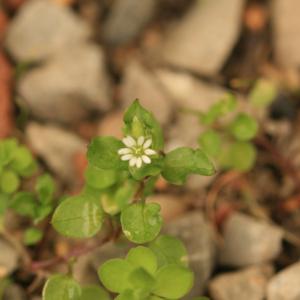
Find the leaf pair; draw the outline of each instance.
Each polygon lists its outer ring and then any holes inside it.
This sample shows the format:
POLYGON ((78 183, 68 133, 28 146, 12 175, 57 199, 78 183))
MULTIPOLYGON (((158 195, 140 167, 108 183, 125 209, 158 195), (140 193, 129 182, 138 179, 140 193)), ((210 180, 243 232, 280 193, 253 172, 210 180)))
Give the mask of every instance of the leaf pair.
POLYGON ((104 286, 112 292, 121 294, 116 299, 148 300, 165 299, 178 299, 182 297, 189 291, 192 286, 193 280, 193 274, 181 261, 177 254, 184 252, 185 257, 186 251, 180 241, 168 236, 162 236, 149 248, 141 246, 131 249, 125 259, 113 259, 106 262, 99 268, 98 274, 104 286), (161 255, 165 256, 165 260, 161 260, 161 255), (152 247, 157 250, 152 250, 152 247))

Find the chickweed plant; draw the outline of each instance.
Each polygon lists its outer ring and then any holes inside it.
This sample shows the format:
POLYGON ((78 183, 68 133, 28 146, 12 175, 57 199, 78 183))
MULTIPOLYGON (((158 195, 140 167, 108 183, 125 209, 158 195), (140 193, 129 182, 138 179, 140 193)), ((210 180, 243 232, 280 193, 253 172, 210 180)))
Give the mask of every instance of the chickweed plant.
MULTIPOLYGON (((191 174, 196 174, 208 176, 214 174, 215 170, 213 165, 205 153, 200 149, 193 149, 186 147, 178 148, 168 153, 164 152, 164 140, 161 127, 152 114, 142 107, 136 99, 124 114, 124 136, 122 140, 109 136, 96 137, 89 144, 87 153, 88 165, 85 174, 85 185, 79 195, 69 197, 61 202, 54 212, 52 219, 52 224, 59 233, 67 237, 84 239, 93 237, 100 231, 106 221, 110 220, 119 231, 133 246, 125 257, 108 260, 99 266, 98 273, 102 285, 81 286, 72 276, 72 272, 65 274, 55 274, 48 279, 43 290, 43 300, 106 300, 110 299, 125 300, 145 300, 182 299, 190 290, 194 283, 194 274, 188 266, 188 254, 182 242, 176 238, 166 235, 160 235, 163 223, 160 211, 160 205, 156 203, 147 203, 147 197, 153 190, 156 180, 161 176, 170 183, 178 185, 184 184, 187 177, 191 174)), ((199 297, 194 300, 206 299, 199 297)))

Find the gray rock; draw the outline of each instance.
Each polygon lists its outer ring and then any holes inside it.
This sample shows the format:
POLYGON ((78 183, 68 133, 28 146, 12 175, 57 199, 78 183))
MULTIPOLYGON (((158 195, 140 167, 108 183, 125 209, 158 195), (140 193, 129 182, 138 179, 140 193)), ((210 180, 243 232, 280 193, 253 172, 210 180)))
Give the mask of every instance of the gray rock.
POLYGON ((204 0, 202 1, 196 1, 187 14, 180 22, 170 33, 166 38, 166 42, 162 48, 162 59, 171 65, 206 75, 214 75, 221 69, 224 63, 231 52, 233 47, 237 40, 241 26, 240 22, 245 1, 243 0, 220 0, 218 1, 204 0))
POLYGON ((188 108, 203 111, 207 111, 211 105, 215 103, 221 99, 227 91, 225 89, 219 86, 207 83, 197 79, 191 75, 187 73, 165 70, 167 69, 160 69, 155 71, 155 73, 161 84, 172 97, 175 105, 179 108, 188 108))
POLYGON ((106 41, 110 44, 114 45, 118 45, 129 41, 138 36, 145 26, 153 17, 155 13, 158 2, 157 0, 114 0, 110 13, 104 25, 104 37, 106 41))
POLYGON ((273 277, 268 286, 267 291, 267 300, 300 300, 300 286, 299 282, 300 274, 300 262, 294 264, 283 270, 273 277))
POLYGON ((161 124, 166 124, 170 119, 172 111, 172 103, 168 95, 161 86, 155 75, 138 61, 133 59, 126 67, 124 74, 124 78, 121 89, 121 94, 122 106, 125 108, 129 106, 133 100, 137 98, 140 100, 141 104, 151 111, 161 124))
POLYGON ((17 268, 19 256, 14 247, 5 240, 0 238, 0 278, 10 274, 11 273, 17 268))
POLYGON ((55 1, 34 0, 32 1, 27 1, 11 24, 8 30, 6 40, 6 46, 15 59, 22 61, 34 61, 44 59, 61 49, 67 47, 71 48, 86 39, 90 36, 90 30, 88 26, 66 6, 56 4, 55 1))
POLYGON ((11 284, 6 288, 3 296, 3 300, 25 300, 27 299, 25 291, 18 285, 16 284, 11 284))
POLYGON ((51 169, 64 181, 70 184, 78 183, 78 174, 75 173, 74 160, 76 154, 85 152, 86 145, 84 141, 74 134, 59 127, 51 125, 42 126, 37 123, 30 123, 26 129, 26 133, 27 139, 34 152, 44 160, 49 167, 51 169))
POLYGON ((234 272, 219 275, 210 282, 209 287, 210 294, 213 300, 261 300, 265 299, 267 285, 270 278, 274 272, 272 266, 268 265, 263 266, 258 266, 250 267, 246 269, 234 272))
POLYGON ((267 262, 276 258, 281 250, 281 244, 283 236, 283 232, 281 230, 274 226, 255 219, 246 215, 239 213, 233 213, 225 223, 224 232, 224 243, 220 250, 220 262, 224 265, 235 266, 240 267, 267 262))
POLYGON ((177 118, 168 131, 168 137, 167 150, 171 150, 180 146, 188 146, 193 147, 197 146, 197 140, 203 129, 200 124, 196 115, 190 113, 182 112, 181 109, 187 109, 196 110, 204 112, 208 110, 211 106, 222 98, 226 92, 226 90, 218 86, 203 82, 186 73, 170 71, 163 69, 154 71, 160 83, 170 96, 177 112, 177 118))
POLYGON ((212 273, 214 266, 216 249, 215 244, 214 233, 212 229, 204 219, 202 213, 198 212, 192 212, 166 225, 164 231, 169 234, 178 237, 183 241, 187 248, 189 256, 190 267, 194 270, 195 276, 194 286, 191 292, 186 299, 191 299, 192 296, 196 296, 202 293, 206 284, 212 273))
POLYGON ((20 101, 29 108, 30 112, 39 118, 46 120, 50 120, 69 123, 74 122, 86 117, 90 111, 99 111, 109 109, 111 105, 110 98, 110 86, 105 67, 104 55, 101 48, 91 44, 70 48, 58 53, 50 59, 44 65, 33 70, 27 73, 21 80, 18 87, 18 91, 21 96, 20 101))
POLYGON ((299 16, 300 6, 300 2, 297 0, 276 0, 272 2, 273 4, 273 24, 274 34, 275 52, 275 56, 279 63, 283 66, 288 67, 292 67, 296 68, 300 66, 300 42, 299 38, 300 26, 300 20, 299 16))

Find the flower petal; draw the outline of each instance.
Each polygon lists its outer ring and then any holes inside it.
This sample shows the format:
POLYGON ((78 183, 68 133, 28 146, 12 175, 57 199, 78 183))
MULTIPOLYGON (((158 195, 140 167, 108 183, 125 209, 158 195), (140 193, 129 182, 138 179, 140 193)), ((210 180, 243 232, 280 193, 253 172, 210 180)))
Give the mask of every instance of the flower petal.
POLYGON ((127 161, 132 159, 133 157, 133 155, 131 154, 127 154, 122 156, 121 157, 122 162, 123 161, 127 161))
POLYGON ((143 144, 145 140, 144 136, 140 136, 137 141, 137 143, 139 146, 143 145, 143 144))
POLYGON ((134 156, 130 159, 129 164, 131 167, 135 166, 137 160, 138 159, 134 156))
POLYGON ((152 143, 152 139, 147 139, 149 140, 146 140, 143 146, 144 149, 149 148, 152 143))
POLYGON ((142 158, 141 157, 137 157, 136 162, 137 169, 138 167, 139 169, 142 165, 142 158))
POLYGON ((132 153, 132 149, 128 148, 122 148, 118 150, 118 154, 121 155, 132 153))
POLYGON ((150 164, 151 162, 151 160, 148 156, 144 155, 143 154, 142 159, 145 164, 150 164))
POLYGON ((135 139, 130 136, 126 136, 128 137, 123 138, 123 140, 122 140, 124 144, 128 147, 132 147, 136 145, 136 143, 135 139))
POLYGON ((158 153, 154 150, 152 149, 145 149, 144 153, 147 155, 154 155, 158 153))

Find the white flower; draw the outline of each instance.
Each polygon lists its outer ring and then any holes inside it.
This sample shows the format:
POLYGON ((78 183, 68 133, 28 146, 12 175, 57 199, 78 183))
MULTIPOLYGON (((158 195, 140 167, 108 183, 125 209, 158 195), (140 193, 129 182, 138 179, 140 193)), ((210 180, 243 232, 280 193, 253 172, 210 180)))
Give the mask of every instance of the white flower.
POLYGON ((152 143, 152 139, 145 139, 145 137, 144 136, 140 136, 137 140, 130 136, 127 136, 122 140, 126 148, 122 148, 118 150, 118 154, 121 156, 121 160, 125 161, 129 161, 129 165, 132 167, 136 166, 137 168, 141 167, 143 163, 147 164, 151 164, 151 160, 149 156, 157 154, 158 153, 154 150, 150 148, 150 147, 152 143))

